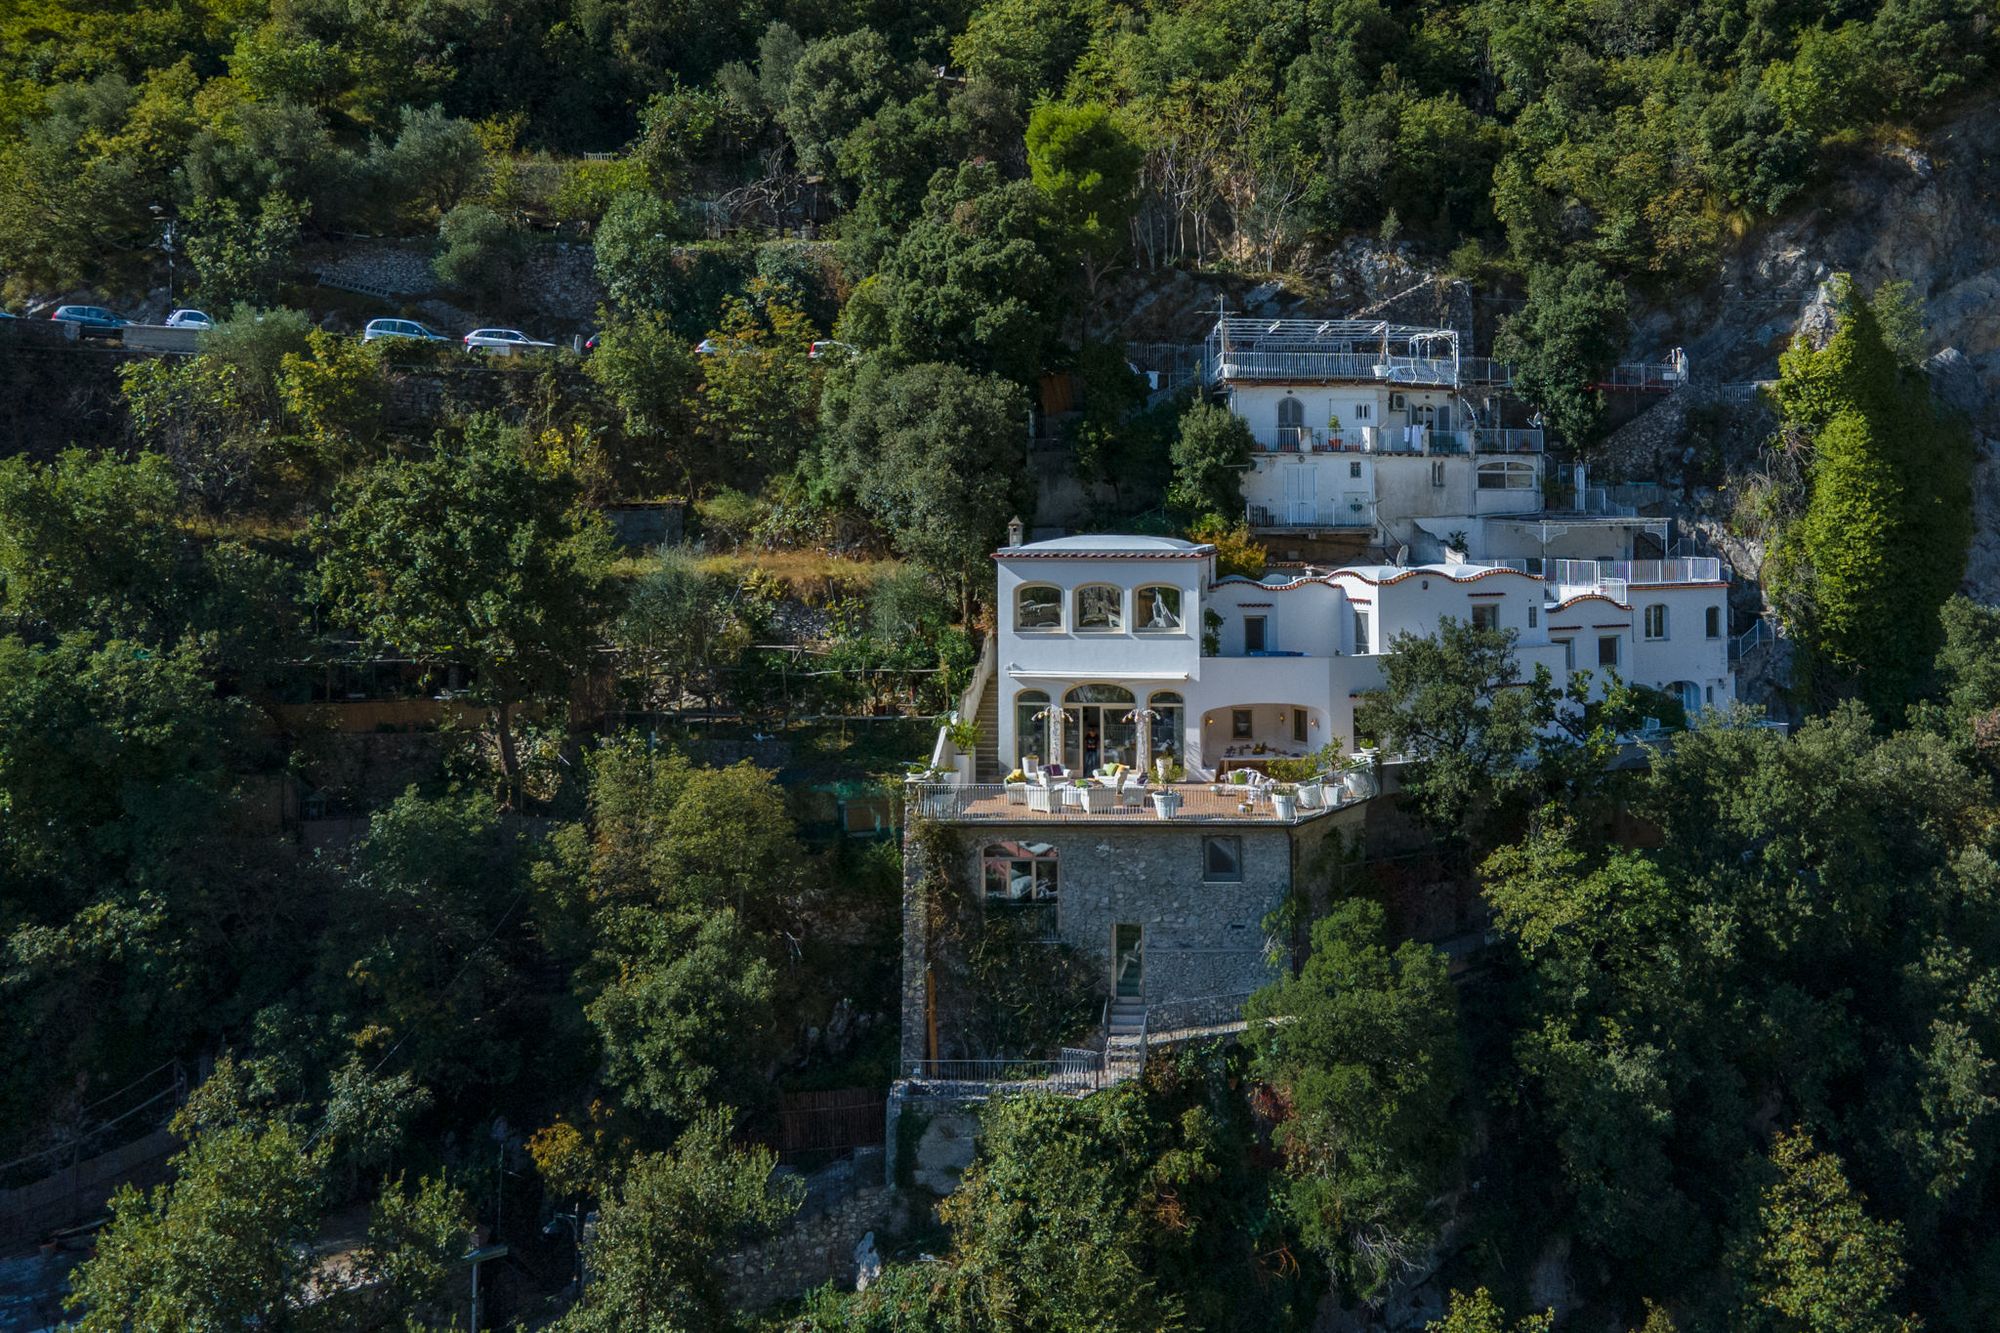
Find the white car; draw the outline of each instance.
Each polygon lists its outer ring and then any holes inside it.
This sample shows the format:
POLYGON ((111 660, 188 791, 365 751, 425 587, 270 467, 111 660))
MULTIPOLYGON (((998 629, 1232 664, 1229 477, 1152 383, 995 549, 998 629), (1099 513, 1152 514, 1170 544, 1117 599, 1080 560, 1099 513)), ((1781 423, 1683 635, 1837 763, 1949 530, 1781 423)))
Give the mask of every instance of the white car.
POLYGON ((175 309, 165 320, 165 327, 199 330, 208 330, 213 328, 213 320, 205 313, 199 310, 189 308, 175 309))
POLYGON ((548 342, 536 340, 517 330, 501 328, 476 329, 463 337, 463 346, 469 352, 483 352, 511 355, 526 351, 546 349, 553 350, 557 345, 548 342))
POLYGON ((851 358, 857 354, 857 349, 847 343, 834 340, 816 340, 809 344, 808 355, 810 359, 817 360, 837 356, 851 358))
POLYGON ((362 336, 364 342, 386 339, 407 339, 434 342, 449 342, 448 337, 417 321, 397 318, 378 318, 369 322, 365 327, 362 336))

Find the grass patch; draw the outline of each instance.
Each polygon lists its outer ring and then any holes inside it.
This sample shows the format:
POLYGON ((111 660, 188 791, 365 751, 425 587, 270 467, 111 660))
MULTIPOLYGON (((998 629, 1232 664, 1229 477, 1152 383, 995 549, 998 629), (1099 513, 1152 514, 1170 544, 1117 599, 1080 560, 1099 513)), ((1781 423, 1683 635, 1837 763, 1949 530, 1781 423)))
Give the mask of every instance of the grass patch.
MULTIPOLYGON (((779 582, 789 596, 812 605, 823 605, 845 596, 865 596, 878 582, 901 567, 900 561, 883 558, 861 558, 802 549, 710 553, 700 557, 701 569, 739 583, 755 571, 779 582)), ((636 578, 659 566, 658 554, 650 551, 624 555, 613 564, 613 573, 622 578, 636 578)))

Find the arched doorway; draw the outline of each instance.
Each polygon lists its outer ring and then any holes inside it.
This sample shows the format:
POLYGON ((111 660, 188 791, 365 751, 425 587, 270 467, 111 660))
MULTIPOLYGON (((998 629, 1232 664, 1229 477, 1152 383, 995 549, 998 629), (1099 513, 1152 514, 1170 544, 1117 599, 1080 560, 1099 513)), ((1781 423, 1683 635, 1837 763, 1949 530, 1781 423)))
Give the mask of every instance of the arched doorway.
POLYGON ((1112 763, 1132 764, 1136 758, 1136 724, 1122 720, 1134 710, 1134 696, 1130 690, 1114 685, 1092 684, 1073 687, 1064 698, 1063 765, 1072 772, 1087 773, 1112 763))

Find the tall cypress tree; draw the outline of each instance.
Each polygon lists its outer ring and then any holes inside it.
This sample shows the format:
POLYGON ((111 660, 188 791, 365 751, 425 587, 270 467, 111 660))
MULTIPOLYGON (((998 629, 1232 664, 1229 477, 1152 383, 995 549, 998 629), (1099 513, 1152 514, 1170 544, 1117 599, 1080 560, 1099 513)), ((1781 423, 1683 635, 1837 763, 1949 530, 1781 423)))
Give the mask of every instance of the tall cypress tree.
POLYGON ((1881 714, 1895 714, 1911 699, 1942 639, 1938 611, 1963 578, 1971 530, 1972 445, 1966 427, 1935 404, 1921 368, 1892 349, 1879 312, 1843 283, 1836 293, 1839 320, 1833 336, 1819 349, 1800 339, 1780 359, 1781 378, 1773 393, 1784 425, 1781 439, 1801 443, 1808 457, 1803 510, 1784 528, 1773 550, 1769 573, 1776 601, 1800 650, 1798 685, 1818 701, 1853 691, 1881 714))

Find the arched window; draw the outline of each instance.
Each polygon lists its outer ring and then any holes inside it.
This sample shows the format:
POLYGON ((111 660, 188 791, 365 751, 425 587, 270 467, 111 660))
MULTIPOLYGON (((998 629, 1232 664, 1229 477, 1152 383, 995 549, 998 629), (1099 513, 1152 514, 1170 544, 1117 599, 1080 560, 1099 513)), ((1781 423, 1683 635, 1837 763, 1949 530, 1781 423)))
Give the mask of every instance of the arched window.
POLYGON ((991 903, 1012 904, 1055 903, 1059 890, 1058 856, 1055 848, 1045 843, 1001 842, 987 845, 982 852, 982 874, 987 901, 991 903))
POLYGON ((1184 627, 1182 612, 1183 589, 1170 585, 1152 585, 1139 588, 1135 593, 1134 606, 1135 629, 1140 632, 1180 632, 1184 627))
POLYGON ((1179 692, 1159 691, 1149 697, 1147 708, 1158 715, 1152 723, 1151 748, 1153 755, 1168 757, 1178 762, 1182 759, 1184 730, 1185 708, 1183 696, 1179 692))
POLYGON ((1024 585, 1017 590, 1015 626, 1016 631, 1058 630, 1062 628, 1063 593, 1059 588, 1046 585, 1024 585))
POLYGON ((1075 626, 1078 632, 1122 632, 1124 628, 1123 589, 1110 585, 1088 585, 1076 590, 1077 607, 1075 626))
POLYGON ((1536 484, 1535 468, 1532 463, 1502 460, 1479 464, 1477 472, 1477 487, 1482 490, 1533 490, 1536 484))
POLYGON ((1047 718, 1038 718, 1049 706, 1049 695, 1043 690, 1022 690, 1015 695, 1015 751, 1014 760, 1018 765, 1026 755, 1032 754, 1039 757, 1046 756, 1047 718))

